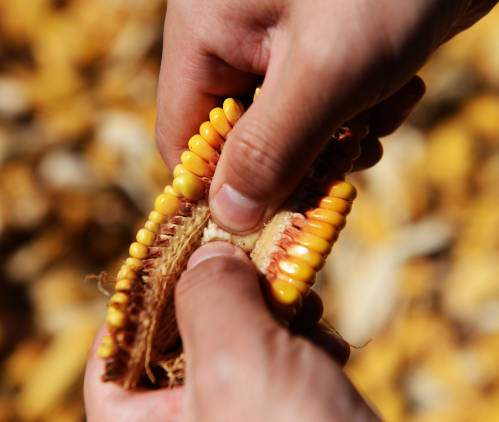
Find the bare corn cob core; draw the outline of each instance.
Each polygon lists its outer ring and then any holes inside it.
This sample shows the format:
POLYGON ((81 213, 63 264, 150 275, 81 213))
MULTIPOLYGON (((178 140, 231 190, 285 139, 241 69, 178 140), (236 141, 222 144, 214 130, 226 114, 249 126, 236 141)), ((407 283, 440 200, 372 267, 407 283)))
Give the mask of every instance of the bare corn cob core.
POLYGON ((174 179, 155 200, 154 209, 130 246, 130 256, 118 273, 115 288, 116 292, 110 299, 106 321, 109 334, 102 341, 98 354, 105 362, 104 380, 118 382, 126 388, 141 386, 173 386, 183 383, 184 366, 180 339, 176 323, 173 299, 175 285, 193 251, 204 242, 219 240, 230 241, 246 250, 259 271, 272 310, 283 320, 292 318, 313 284, 316 273, 322 266, 345 221, 356 193, 352 185, 344 181, 344 174, 352 168, 352 163, 360 154, 360 139, 368 134, 366 127, 355 125, 338 129, 324 152, 316 161, 311 171, 282 209, 260 232, 247 236, 234 236, 222 230, 211 220, 206 199, 213 174, 225 139, 234 125, 243 114, 243 107, 239 101, 229 98, 224 101, 222 108, 216 107, 209 113, 210 121, 202 123, 199 133, 190 138, 188 148, 181 156, 181 163, 174 168, 174 179))

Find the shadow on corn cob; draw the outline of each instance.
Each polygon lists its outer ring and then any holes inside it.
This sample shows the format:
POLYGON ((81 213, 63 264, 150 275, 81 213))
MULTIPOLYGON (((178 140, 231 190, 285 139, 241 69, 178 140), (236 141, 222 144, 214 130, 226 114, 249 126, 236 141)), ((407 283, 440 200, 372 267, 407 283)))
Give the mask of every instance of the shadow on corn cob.
POLYGON ((199 132, 189 140, 188 145, 173 173, 174 179, 155 200, 154 209, 130 246, 129 255, 117 275, 114 294, 110 299, 106 320, 108 335, 104 337, 98 351, 99 357, 105 360, 104 380, 117 382, 126 388, 174 386, 183 383, 184 369, 181 341, 176 324, 174 304, 174 288, 191 255, 201 244, 216 240, 230 241, 242 248, 248 253, 260 274, 263 289, 272 312, 283 321, 290 321, 296 313, 315 280, 316 272, 320 269, 344 225, 357 191, 343 176, 352 169, 353 161, 361 155, 360 141, 368 134, 367 126, 355 122, 339 128, 302 182, 281 209, 259 232, 246 236, 238 236, 225 232, 211 220, 207 198, 210 185, 225 139, 244 111, 241 102, 228 97, 223 103, 223 107, 211 109, 208 121, 201 124, 199 132))

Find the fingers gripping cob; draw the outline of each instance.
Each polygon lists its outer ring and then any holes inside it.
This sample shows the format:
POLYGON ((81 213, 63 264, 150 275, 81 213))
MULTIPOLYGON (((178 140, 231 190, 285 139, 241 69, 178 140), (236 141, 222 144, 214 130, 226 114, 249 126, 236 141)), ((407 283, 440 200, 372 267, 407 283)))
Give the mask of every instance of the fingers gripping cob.
POLYGON ((344 225, 356 192, 354 187, 344 180, 345 173, 351 170, 353 161, 360 155, 360 140, 367 135, 367 126, 355 124, 339 128, 307 176, 284 206, 260 232, 249 236, 234 236, 217 227, 210 219, 209 207, 206 199, 213 174, 227 135, 244 112, 240 101, 229 98, 224 101, 223 107, 211 110, 208 121, 201 124, 199 132, 188 141, 188 149, 181 156, 181 163, 175 167, 173 180, 155 200, 154 209, 130 246, 129 255, 117 275, 114 295, 110 298, 106 321, 109 335, 103 338, 97 354, 105 361, 104 380, 115 381, 127 388, 142 386, 171 386, 183 383, 184 365, 180 340, 176 323, 173 299, 174 287, 193 251, 203 243, 214 240, 230 240, 247 251, 259 272, 271 309, 281 320, 290 320, 295 314, 314 282, 316 273, 322 266, 326 257, 344 225))

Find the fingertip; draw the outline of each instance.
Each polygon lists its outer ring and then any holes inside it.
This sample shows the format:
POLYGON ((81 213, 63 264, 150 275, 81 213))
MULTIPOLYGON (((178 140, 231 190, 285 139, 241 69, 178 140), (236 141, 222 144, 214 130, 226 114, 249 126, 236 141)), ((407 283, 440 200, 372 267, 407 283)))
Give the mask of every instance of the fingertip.
POLYGON ((243 260, 244 262, 249 264, 249 260, 246 254, 239 248, 227 242, 215 241, 202 246, 195 251, 191 256, 187 264, 187 270, 191 270, 202 262, 217 257, 231 257, 243 260))

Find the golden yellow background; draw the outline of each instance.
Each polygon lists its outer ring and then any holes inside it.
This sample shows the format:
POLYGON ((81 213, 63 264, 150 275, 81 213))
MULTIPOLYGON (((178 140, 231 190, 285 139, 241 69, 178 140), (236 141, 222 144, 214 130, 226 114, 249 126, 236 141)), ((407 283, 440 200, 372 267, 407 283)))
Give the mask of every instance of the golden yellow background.
MULTIPOLYGON (((153 0, 0 0, 0 422, 21 421, 71 422, 84 420, 81 385, 87 350, 104 316, 106 299, 87 274, 114 273, 125 255, 133 234, 169 175, 154 148, 155 92, 160 60, 164 1, 153 0)), ((326 303, 326 316, 356 348, 345 371, 387 421, 498 421, 499 415, 499 11, 497 7, 487 18, 443 47, 421 72, 429 88, 425 98, 404 127, 384 141, 385 157, 374 169, 350 177, 360 190, 346 228, 319 278, 318 288, 326 303)))

